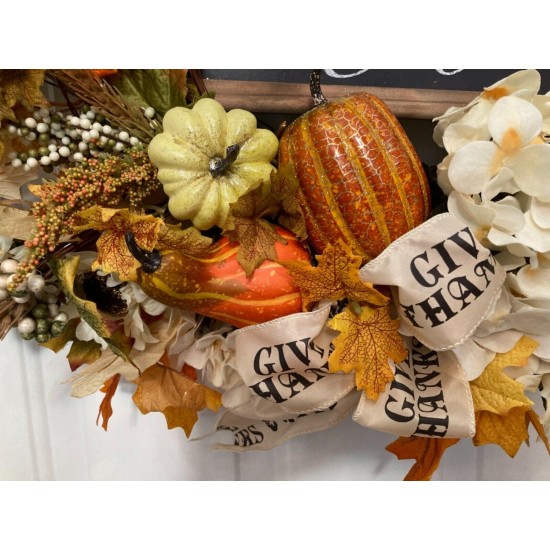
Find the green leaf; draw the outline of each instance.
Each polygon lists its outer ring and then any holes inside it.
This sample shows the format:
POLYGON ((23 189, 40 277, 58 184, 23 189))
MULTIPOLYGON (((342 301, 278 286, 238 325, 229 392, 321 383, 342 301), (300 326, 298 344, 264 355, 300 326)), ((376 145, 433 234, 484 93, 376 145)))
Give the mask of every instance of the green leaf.
POLYGON ((186 76, 187 70, 163 69, 133 69, 129 70, 121 70, 109 80, 129 103, 133 103, 141 107, 153 107, 158 115, 163 116, 170 109, 177 106, 187 106, 185 98, 187 93, 186 76))

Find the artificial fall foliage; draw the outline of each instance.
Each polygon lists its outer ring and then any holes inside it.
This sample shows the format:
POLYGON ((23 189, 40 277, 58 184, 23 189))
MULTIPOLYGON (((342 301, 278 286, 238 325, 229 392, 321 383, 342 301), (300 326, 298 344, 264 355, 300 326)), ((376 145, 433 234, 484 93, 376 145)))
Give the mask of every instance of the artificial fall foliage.
POLYGON ((404 479, 404 481, 429 481, 439 465, 442 457, 446 449, 456 444, 460 439, 446 438, 442 439, 438 438, 434 438, 410 436, 411 437, 400 437, 385 448, 396 456, 399 460, 412 459, 416 461, 404 479))
POLYGON ((14 108, 19 104, 23 105, 25 108, 30 109, 35 106, 47 104, 47 101, 43 95, 41 89, 44 79, 45 71, 36 69, 5 69, 0 71, 0 121, 3 119, 15 119, 14 108))
POLYGON ((150 251, 157 241, 162 220, 149 215, 131 212, 127 209, 120 210, 95 206, 80 213, 78 217, 81 224, 74 230, 83 231, 87 229, 94 229, 102 232, 97 241, 98 254, 92 266, 94 270, 101 269, 104 274, 116 273, 121 281, 137 281, 137 270, 141 265, 130 252, 125 243, 125 236, 128 231, 132 232, 139 246, 150 251))
MULTIPOLYGON (((34 228, 35 224, 35 218, 29 213, 30 205, 21 199, 21 187, 28 182, 29 177, 38 177, 38 170, 33 170, 31 174, 22 174, 16 170, 10 167, 0 167, 0 218, 2 221, 2 234, 6 236, 19 239, 24 240, 34 228)), ((0 160, 2 155, 0 150, 0 160)))
POLYGON ((87 341, 83 341, 77 338, 76 333, 76 329, 80 321, 76 318, 68 321, 65 331, 59 335, 52 338, 41 345, 57 353, 63 349, 66 345, 70 343, 70 347, 67 358, 71 371, 74 371, 83 365, 90 364, 97 360, 102 355, 101 345, 93 340, 87 341))
POLYGON ((271 191, 279 206, 279 211, 277 215, 277 223, 290 230, 302 241, 307 240, 307 234, 304 216, 297 199, 299 184, 292 170, 287 166, 271 174, 271 191))
POLYGON ((266 218, 275 216, 279 209, 277 202, 274 195, 267 194, 260 189, 256 189, 241 197, 233 204, 224 225, 225 229, 224 233, 231 242, 238 242, 240 246, 237 258, 238 262, 245 271, 247 278, 251 276, 254 270, 267 260, 275 261, 277 257, 275 246, 276 242, 286 242, 284 238, 278 234, 273 225, 266 218))
POLYGON ((329 359, 330 372, 343 371, 347 373, 355 369, 356 377, 356 385, 358 389, 363 389, 367 398, 374 400, 383 392, 387 384, 394 379, 394 373, 388 362, 388 358, 398 363, 405 359, 407 352, 401 337, 397 331, 400 322, 391 318, 387 307, 371 308, 364 305, 359 315, 348 307, 327 323, 329 327, 341 333, 332 341, 335 348, 329 359))
POLYGON ((511 366, 518 367, 525 366, 529 358, 538 346, 537 342, 524 335, 509 352, 498 354, 478 378, 470 383, 476 418, 476 433, 473 440, 474 445, 495 444, 499 445, 509 456, 514 457, 523 442, 528 441, 528 419, 527 415, 532 408, 533 403, 524 393, 524 386, 503 373, 503 368, 511 366))
POLYGON ((359 276, 359 268, 362 262, 361 258, 352 252, 350 246, 340 240, 336 246, 328 245, 321 255, 316 256, 317 266, 312 266, 303 262, 294 261, 290 262, 282 262, 289 270, 295 282, 301 291, 304 309, 323 299, 339 300, 346 299, 378 306, 382 306, 388 303, 388 298, 375 289, 372 284, 361 280, 359 276))
POLYGON ((221 394, 189 378, 185 375, 175 370, 157 363, 146 370, 136 381, 138 387, 134 395, 133 399, 140 411, 144 414, 151 412, 162 412, 165 416, 169 430, 180 426, 189 438, 192 429, 198 418, 198 412, 206 408, 215 412, 221 407, 221 394))
POLYGON ((111 405, 112 399, 116 391, 121 377, 120 374, 115 374, 113 377, 107 380, 100 390, 101 392, 106 393, 100 405, 96 424, 100 423, 98 418, 102 417, 102 427, 106 432, 108 428, 108 423, 113 413, 112 404, 111 405))
MULTIPOLYGON (((531 425, 550 454, 548 410, 539 420, 537 390, 546 408, 550 385, 550 363, 545 359, 550 327, 549 306, 537 298, 546 287, 550 256, 532 244, 550 238, 541 214, 550 154, 546 132, 545 96, 536 95, 541 76, 526 70, 482 92, 471 104, 443 115, 433 137, 450 151, 437 170, 440 185, 450 199, 432 212, 447 210, 473 233, 484 226, 484 247, 514 254, 514 267, 503 253, 480 262, 477 245, 433 220, 433 241, 405 240, 421 252, 409 263, 398 241, 390 269, 403 269, 405 284, 391 292, 406 315, 397 320, 384 277, 377 288, 361 277, 361 266, 429 216, 430 198, 422 169, 399 126, 380 100, 370 95, 320 104, 284 134, 257 130, 255 117, 241 109, 230 113, 211 97, 199 71, 182 69, 62 69, 46 71, 48 85, 59 88, 55 103, 46 104, 39 90, 45 71, 0 71, 0 159, 6 163, 0 170, 0 337, 16 325, 23 338, 67 355, 73 397, 104 393, 97 420, 106 431, 112 414, 112 399, 121 383, 135 388, 133 400, 142 413, 162 412, 169 428, 181 427, 189 438, 201 413, 220 410, 222 393, 228 413, 220 416, 218 426, 234 434, 237 451, 261 442, 263 435, 284 441, 280 425, 293 426, 295 434, 331 427, 355 408, 354 420, 367 410, 369 426, 399 435, 408 416, 449 428, 442 438, 401 437, 387 448, 399 458, 416 460, 405 480, 430 480, 446 448, 473 434, 474 445, 497 444, 512 457, 528 439, 531 425), (452 331, 457 322, 471 325, 471 339, 455 354, 411 347, 409 370, 400 372, 407 353, 402 336, 425 330, 423 312, 435 331, 452 331), (209 221, 170 212, 172 191, 186 181, 180 201, 223 213, 209 221), (470 171, 480 147, 501 149, 486 170, 470 171), (130 252, 132 236, 143 257, 161 258, 160 266, 140 264, 130 252), (408 304, 402 288, 417 281, 427 292, 408 304), (518 341, 515 347, 486 364, 492 345, 518 341), (231 176, 221 193, 212 193, 228 175, 240 175, 247 185, 236 194, 231 176), (509 275, 499 289, 488 290, 499 262, 509 275), (498 293, 480 320, 471 303, 498 293), (240 135, 255 127, 259 134, 245 149, 240 135), (194 103, 198 119, 179 124, 194 103), (473 258, 467 260, 454 263, 456 246, 473 258), (498 228, 486 217, 487 207, 497 212, 498 228), (476 180, 489 171, 495 176, 490 183, 476 180), (246 379, 252 369, 259 376, 252 386, 246 379), (265 171, 257 172, 259 146, 265 171), (243 347, 258 352, 246 361, 243 347), (469 383, 468 370, 483 374, 469 383), (320 317, 320 333, 309 330, 320 317)), ((316 104, 323 97, 317 76, 317 92, 311 87, 316 104)))

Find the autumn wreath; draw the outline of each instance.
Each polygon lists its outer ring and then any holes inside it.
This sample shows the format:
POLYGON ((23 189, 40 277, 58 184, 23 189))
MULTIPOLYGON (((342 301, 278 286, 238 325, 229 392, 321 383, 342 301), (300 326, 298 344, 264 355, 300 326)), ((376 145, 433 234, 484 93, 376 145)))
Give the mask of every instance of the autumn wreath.
POLYGON ((73 396, 105 392, 98 416, 106 430, 112 413, 111 400, 120 382, 135 385, 134 401, 141 413, 163 412, 169 428, 181 427, 189 438, 203 410, 216 412, 215 447, 234 450, 269 449, 298 434, 326 429, 351 414, 359 424, 400 436, 388 449, 399 457, 417 460, 406 479, 430 479, 447 447, 466 437, 476 445, 498 444, 512 457, 529 437, 530 424, 549 451, 550 415, 534 411, 539 401, 545 409, 550 387, 550 225, 548 221, 550 158, 550 99, 539 94, 540 74, 533 70, 519 71, 486 89, 468 105, 451 109, 438 118, 433 139, 448 152, 432 182, 398 120, 377 96, 361 93, 327 102, 316 70, 311 77, 313 108, 278 133, 258 126, 256 116, 242 109, 226 110, 205 88, 197 70, 1 70, 0 75, 0 261, 0 338, 13 328, 29 343, 68 353, 73 396), (441 204, 432 198, 436 187, 446 195, 441 204))

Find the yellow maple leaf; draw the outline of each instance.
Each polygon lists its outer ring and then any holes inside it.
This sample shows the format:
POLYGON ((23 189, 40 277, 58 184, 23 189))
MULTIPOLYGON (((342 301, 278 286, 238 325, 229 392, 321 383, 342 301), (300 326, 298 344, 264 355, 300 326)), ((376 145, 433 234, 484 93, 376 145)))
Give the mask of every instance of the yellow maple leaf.
POLYGON ((507 414, 514 407, 531 406, 532 402, 524 395, 524 386, 506 375, 502 369, 508 366, 525 366, 529 357, 538 345, 535 341, 523 335, 511 351, 504 353, 499 353, 478 378, 470 382, 470 387, 475 411, 486 411, 501 415, 507 414))
POLYGON ((198 412, 206 408, 216 412, 221 407, 221 396, 218 392, 192 380, 183 374, 177 371, 159 364, 155 365, 145 370, 135 381, 138 387, 133 397, 134 402, 143 414, 151 412, 162 412, 165 416, 169 430, 178 426, 184 429, 188 438, 198 417, 198 412))
POLYGON ((300 289, 304 306, 306 310, 310 305, 323 299, 340 300, 347 298, 358 302, 381 306, 388 303, 388 298, 375 289, 371 283, 363 282, 359 276, 359 269, 363 258, 354 254, 349 245, 340 239, 335 246, 328 244, 325 248, 323 254, 316 256, 318 266, 312 266, 302 261, 293 261, 281 262, 281 264, 288 268, 295 283, 300 289))
POLYGON ((515 456, 522 443, 528 441, 528 432, 526 418, 526 413, 530 410, 530 406, 522 406, 511 409, 506 415, 501 415, 487 411, 482 411, 476 412, 476 433, 473 439, 474 445, 478 446, 488 444, 494 444, 498 445, 512 458, 515 456))
POLYGON ((356 370, 356 385, 358 389, 364 389, 366 395, 369 399, 376 400, 379 394, 384 391, 386 384, 394 379, 394 373, 388 362, 388 358, 399 364, 408 354, 401 337, 397 331, 399 324, 399 320, 394 320, 390 317, 388 307, 372 308, 364 305, 360 315, 356 315, 351 309, 347 308, 327 323, 329 327, 341 333, 333 340, 335 348, 329 358, 329 372, 343 371, 347 373, 356 370))
POLYGON ((386 447, 387 451, 394 453, 399 460, 408 459, 413 459, 416 461, 404 479, 404 481, 429 481, 438 467, 443 454, 447 448, 457 443, 460 439, 448 438, 434 438, 411 436, 409 437, 400 437, 386 447))
POLYGON ((524 386, 504 373, 503 369, 509 366, 520 367, 526 365, 530 356, 539 344, 529 337, 523 336, 510 351, 503 353, 498 353, 492 361, 478 378, 470 382, 476 419, 476 433, 473 439, 474 445, 497 444, 511 457, 514 457, 523 442, 528 441, 528 422, 531 416, 533 402, 524 395, 524 386))
POLYGON ((79 213, 79 217, 82 223, 75 230, 80 231, 92 228, 103 232, 97 241, 98 256, 92 265, 93 270, 101 269, 105 275, 115 272, 121 281, 137 281, 137 270, 141 265, 131 253, 126 245, 125 236, 128 231, 133 232, 138 246, 150 251, 156 244, 160 228, 163 223, 161 219, 148 215, 138 214, 125 209, 102 208, 97 205, 79 213))

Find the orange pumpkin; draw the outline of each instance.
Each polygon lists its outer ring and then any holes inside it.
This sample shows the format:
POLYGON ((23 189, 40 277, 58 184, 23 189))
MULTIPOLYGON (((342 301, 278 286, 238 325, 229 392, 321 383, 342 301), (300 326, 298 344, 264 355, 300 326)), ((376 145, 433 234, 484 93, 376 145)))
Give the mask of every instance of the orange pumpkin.
POLYGON ((294 121, 280 138, 279 169, 290 170, 299 182, 298 200, 305 218, 309 241, 314 250, 320 254, 328 243, 335 244, 339 237, 351 245, 355 253, 367 261, 375 257, 398 237, 425 221, 430 213, 430 199, 427 179, 419 158, 400 124, 384 103, 376 96, 364 92, 328 102, 321 93, 318 70, 313 72, 311 82, 311 88, 315 107, 294 121))
MULTIPOLYGON (((132 237, 126 238, 130 250, 143 265, 138 271, 138 282, 145 293, 156 300, 169 306, 188 310, 241 327, 267 321, 302 311, 302 304, 299 289, 295 286, 287 268, 275 262, 266 261, 248 278, 237 260, 239 244, 230 242, 225 236, 215 243, 207 254, 199 257, 186 255, 176 250, 146 252, 138 248, 132 237)), ((279 260, 295 260, 310 261, 310 256, 293 234, 283 228, 277 228, 278 233, 287 240, 287 244, 276 242, 275 249, 279 260)))

